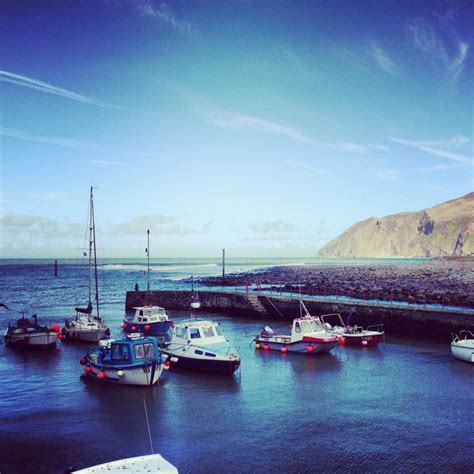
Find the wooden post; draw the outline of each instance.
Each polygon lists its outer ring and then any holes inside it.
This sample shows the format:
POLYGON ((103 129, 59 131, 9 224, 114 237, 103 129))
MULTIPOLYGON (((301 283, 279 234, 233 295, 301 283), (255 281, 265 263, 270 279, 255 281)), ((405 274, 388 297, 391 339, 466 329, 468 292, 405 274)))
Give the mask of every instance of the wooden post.
POLYGON ((222 282, 225 283, 225 249, 223 249, 222 252, 222 282))
POLYGON ((54 276, 57 277, 58 275, 58 266, 57 259, 55 260, 54 271, 54 276))

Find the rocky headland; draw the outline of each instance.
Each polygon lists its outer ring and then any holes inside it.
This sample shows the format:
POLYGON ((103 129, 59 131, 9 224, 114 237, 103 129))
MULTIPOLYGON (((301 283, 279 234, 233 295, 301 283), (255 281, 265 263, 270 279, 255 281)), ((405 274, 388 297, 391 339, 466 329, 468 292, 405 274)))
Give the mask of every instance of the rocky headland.
POLYGON ((400 301, 425 304, 438 304, 474 307, 474 257, 449 257, 429 260, 415 264, 411 263, 391 265, 321 265, 274 267, 261 271, 227 275, 224 281, 219 277, 202 278, 199 283, 209 286, 229 286, 262 285, 275 291, 299 291, 303 294, 324 295, 338 295, 364 299, 376 299, 390 301, 400 301))

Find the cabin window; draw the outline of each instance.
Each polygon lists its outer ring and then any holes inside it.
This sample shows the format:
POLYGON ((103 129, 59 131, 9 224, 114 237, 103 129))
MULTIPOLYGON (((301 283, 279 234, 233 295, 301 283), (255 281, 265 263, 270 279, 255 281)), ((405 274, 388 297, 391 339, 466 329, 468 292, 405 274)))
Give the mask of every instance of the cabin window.
POLYGON ((139 313, 140 316, 143 316, 143 310, 140 310, 139 313))
POLYGON ((190 338, 192 339, 196 339, 201 337, 200 332, 198 328, 191 328, 190 331, 190 338))
POLYGON ((311 332, 311 328, 310 324, 306 321, 302 321, 301 324, 303 332, 307 333, 311 332))
POLYGON ((313 331, 318 331, 320 328, 319 329, 318 324, 315 320, 311 320, 313 321, 310 321, 311 326, 313 331))
POLYGON ((197 350, 197 348, 194 352, 196 353, 194 354, 203 355, 203 351, 201 350, 197 350))
POLYGON ((142 320, 142 318, 140 317, 138 317, 138 322, 141 322, 142 320))
POLYGON ((297 322, 295 324, 295 332, 300 333, 301 333, 301 329, 300 324, 301 323, 297 322))
POLYGON ((125 345, 119 344, 115 344, 117 345, 112 345, 112 360, 125 361, 129 361, 130 357, 129 347, 125 345))
POLYGON ((147 322, 148 321, 147 318, 143 317, 142 320, 143 322, 147 322))
POLYGON ((216 357, 216 354, 211 353, 207 352, 205 352, 205 356, 212 357, 216 357))
POLYGON ((214 337, 215 335, 213 330, 212 327, 208 327, 203 329, 205 338, 206 337, 214 337))
POLYGON ((180 327, 179 327, 177 328, 176 329, 176 335, 177 337, 185 339, 186 337, 186 330, 184 328, 180 327))
POLYGON ((217 335, 222 336, 222 332, 219 326, 215 326, 215 330, 217 335))
POLYGON ((138 359, 143 359, 145 358, 150 359, 154 359, 155 357, 153 346, 153 344, 149 343, 145 343, 143 344, 135 345, 134 348, 135 353, 135 357, 138 359))

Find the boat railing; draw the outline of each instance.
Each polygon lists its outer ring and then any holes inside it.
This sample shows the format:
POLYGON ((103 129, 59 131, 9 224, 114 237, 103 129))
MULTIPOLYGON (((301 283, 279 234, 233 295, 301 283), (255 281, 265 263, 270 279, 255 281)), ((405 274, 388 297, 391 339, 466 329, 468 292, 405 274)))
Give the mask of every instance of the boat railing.
POLYGON ((366 327, 366 330, 369 331, 383 332, 383 324, 379 323, 379 324, 370 325, 366 327))
POLYGON ((461 340, 474 339, 474 335, 471 331, 467 330, 462 330, 458 333, 460 334, 456 334, 452 333, 452 341, 453 343, 463 341, 461 340))

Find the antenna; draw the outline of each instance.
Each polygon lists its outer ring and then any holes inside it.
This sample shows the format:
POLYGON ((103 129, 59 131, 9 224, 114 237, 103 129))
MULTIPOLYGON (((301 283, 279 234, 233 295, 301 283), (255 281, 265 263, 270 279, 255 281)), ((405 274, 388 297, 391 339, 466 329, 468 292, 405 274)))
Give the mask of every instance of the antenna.
POLYGON ((150 253, 149 240, 150 232, 148 228, 147 233, 147 256, 148 260, 147 275, 147 290, 149 293, 150 289, 150 279, 149 281, 150 273, 150 253))
POLYGON ((150 446, 151 450, 151 454, 154 454, 154 452, 151 435, 150 426, 147 411, 146 401, 144 397, 143 398, 144 410, 145 412, 146 420, 148 431, 150 446))

